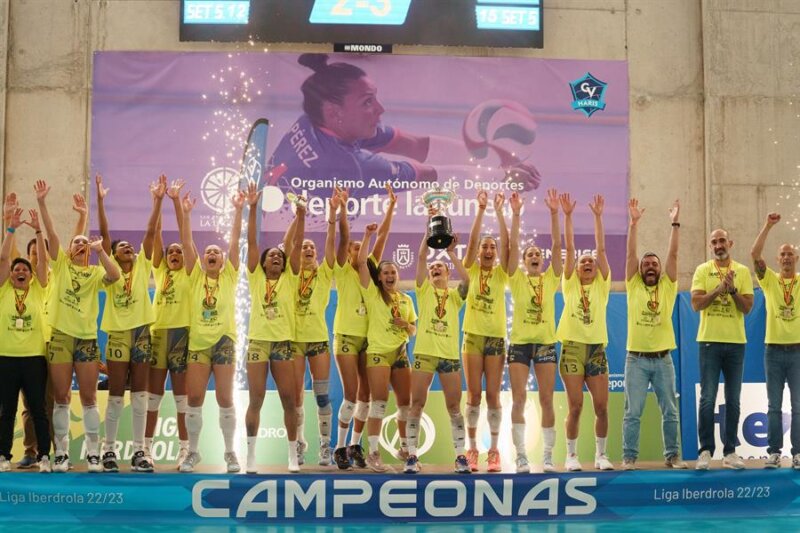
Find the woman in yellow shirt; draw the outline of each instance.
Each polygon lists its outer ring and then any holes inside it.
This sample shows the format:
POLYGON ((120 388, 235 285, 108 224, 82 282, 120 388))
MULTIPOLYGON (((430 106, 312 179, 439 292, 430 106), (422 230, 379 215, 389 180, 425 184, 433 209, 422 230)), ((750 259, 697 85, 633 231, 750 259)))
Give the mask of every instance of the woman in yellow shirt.
POLYGON ((367 263, 367 246, 377 229, 377 224, 371 224, 366 227, 364 239, 357 260, 361 291, 369 318, 367 337, 367 378, 369 382, 371 397, 367 425, 369 448, 367 466, 375 472, 385 472, 390 469, 382 463, 379 448, 379 434, 385 414, 390 383, 394 391, 399 412, 402 407, 407 411, 410 401, 410 371, 407 350, 408 338, 416 333, 416 315, 411 298, 398 289, 399 279, 398 267, 393 262, 383 261, 378 264, 374 281, 367 263))
POLYGON ((295 334, 295 315, 301 248, 304 236, 305 220, 305 205, 297 205, 294 224, 294 242, 288 257, 279 247, 269 247, 259 256, 256 231, 257 223, 257 206, 261 192, 257 191, 255 183, 251 182, 248 186, 247 201, 249 206, 247 267, 251 301, 247 354, 247 374, 249 393, 249 402, 245 422, 247 434, 247 455, 246 472, 253 473, 257 472, 256 445, 260 419, 260 412, 265 395, 268 372, 272 371, 283 409, 288 442, 288 468, 290 472, 299 472, 298 452, 295 368, 291 344, 295 334))
POLYGON ((219 409, 219 424, 225 445, 224 460, 229 473, 241 471, 235 451, 234 438, 236 423, 233 401, 233 383, 236 364, 236 327, 235 318, 239 260, 239 242, 241 230, 241 218, 245 197, 244 192, 238 191, 231 200, 234 210, 227 258, 218 245, 207 245, 202 256, 198 258, 191 228, 191 213, 196 201, 187 194, 182 201, 180 197, 181 183, 173 182, 166 193, 172 198, 176 213, 183 221, 179 225, 184 256, 185 270, 189 276, 191 289, 189 351, 186 375, 186 385, 188 400, 186 423, 189 441, 189 453, 178 469, 182 472, 192 472, 201 459, 198 449, 199 439, 203 421, 202 408, 210 376, 214 372, 216 398, 219 409))
POLYGON ((596 445, 595 468, 603 470, 614 470, 606 454, 606 440, 608 429, 608 364, 605 348, 607 344, 606 308, 611 287, 611 275, 606 253, 602 219, 604 197, 596 194, 589 206, 594 216, 594 223, 596 246, 596 257, 589 254, 581 255, 575 262, 575 246, 572 220, 571 216, 576 203, 567 195, 561 195, 561 204, 565 217, 566 258, 562 284, 564 307, 556 334, 562 344, 559 366, 560 374, 566 390, 569 410, 566 420, 567 456, 565 468, 570 471, 579 471, 582 467, 577 455, 577 441, 583 401, 583 387, 585 383, 592 398, 595 415, 595 427, 596 445))

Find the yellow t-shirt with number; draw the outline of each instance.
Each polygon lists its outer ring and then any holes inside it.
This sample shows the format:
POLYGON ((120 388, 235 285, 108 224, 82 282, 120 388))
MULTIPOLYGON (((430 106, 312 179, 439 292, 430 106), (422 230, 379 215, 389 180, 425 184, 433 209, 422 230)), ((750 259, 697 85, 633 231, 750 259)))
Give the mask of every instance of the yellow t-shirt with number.
POLYGON ((555 295, 561 279, 553 273, 552 266, 549 266, 544 273, 538 276, 530 276, 519 268, 509 277, 509 286, 514 307, 510 339, 511 344, 552 344, 556 342, 555 301, 555 295))
POLYGON ((237 336, 235 320, 236 306, 235 298, 238 279, 238 272, 227 259, 224 266, 217 279, 208 278, 198 262, 194 267, 190 275, 191 291, 191 315, 189 339, 189 351, 199 351, 212 347, 224 336, 230 337, 235 343, 237 336))
POLYGON ((449 359, 458 360, 460 356, 459 339, 459 313, 464 301, 461 297, 457 288, 436 289, 426 277, 421 286, 416 286, 417 305, 419 312, 419 320, 414 350, 414 354, 421 354, 449 359))
POLYGON ((408 341, 409 337, 406 329, 395 325, 393 321, 396 316, 401 318, 410 323, 416 322, 417 316, 411 298, 406 294, 398 291, 395 295, 395 303, 390 306, 385 303, 378 288, 370 281, 368 288, 359 287, 367 309, 369 319, 367 336, 369 353, 377 353, 381 354, 391 352, 408 341))
POLYGON ((500 267, 496 266, 487 272, 482 270, 476 261, 468 270, 469 278, 469 288, 467 296, 463 332, 490 337, 505 338, 507 331, 505 289, 508 277, 505 271, 500 267))
POLYGON ((795 274, 791 281, 784 279, 772 269, 767 268, 763 278, 758 280, 759 284, 763 290, 765 299, 766 317, 766 327, 765 344, 800 344, 800 322, 798 322, 798 310, 796 306, 800 299, 800 275, 795 274))
POLYGON ((607 329, 607 305, 609 297, 611 284, 611 271, 605 279, 598 270, 594 280, 589 285, 582 285, 578 275, 574 270, 569 278, 563 277, 562 282, 562 291, 564 299, 564 306, 557 330, 557 337, 560 342, 570 341, 588 344, 601 344, 605 346, 608 342, 607 329))
POLYGON ((120 270, 120 278, 115 282, 106 286, 106 297, 101 327, 102 331, 125 331, 154 322, 155 317, 149 295, 149 281, 153 262, 146 257, 141 248, 135 259, 131 272, 126 275, 117 261, 117 266, 120 270))
POLYGON ((299 277, 296 303, 296 327, 294 340, 298 342, 321 342, 330 340, 325 314, 329 302, 333 276, 333 269, 324 261, 315 271, 303 271, 299 277))
POLYGON ((0 329, 3 341, 0 345, 0 355, 13 357, 44 356, 45 352, 45 331, 44 327, 45 309, 45 291, 35 276, 31 280, 27 292, 14 289, 10 277, 0 288, 0 329))
MULTIPOLYGON (((744 315, 736 306, 731 295, 723 294, 715 299, 708 307, 700 311, 700 323, 696 341, 701 342, 746 343, 746 338, 744 322, 744 315)), ((745 295, 753 295, 752 278, 749 269, 745 266, 734 261, 729 262, 731 267, 718 270, 713 259, 697 267, 692 280, 691 291, 701 290, 707 293, 711 292, 720 284, 720 273, 724 276, 730 268, 734 270, 734 285, 738 293, 745 295)))
POLYGON ((672 320, 672 315, 677 295, 677 283, 662 273, 656 285, 652 287, 646 286, 640 273, 638 271, 631 279, 626 281, 628 320, 627 350, 638 352, 656 352, 676 349, 676 344, 672 320))
POLYGON ((154 320, 150 330, 172 329, 188 327, 190 322, 191 308, 191 283, 185 268, 170 270, 164 258, 158 266, 152 269, 156 288, 153 300, 154 320))
POLYGON ((50 278, 51 289, 47 305, 49 325, 53 328, 78 339, 97 339, 97 318, 99 310, 98 293, 103 284, 103 279, 107 273, 101 265, 78 266, 74 265, 65 253, 63 249, 59 248, 56 258, 50 260, 51 273, 50 278))
POLYGON ((263 269, 259 264, 253 273, 247 271, 251 300, 248 339, 264 341, 289 341, 294 340, 295 333, 297 284, 298 276, 292 272, 288 264, 286 269, 277 280, 267 280, 266 275, 263 269))

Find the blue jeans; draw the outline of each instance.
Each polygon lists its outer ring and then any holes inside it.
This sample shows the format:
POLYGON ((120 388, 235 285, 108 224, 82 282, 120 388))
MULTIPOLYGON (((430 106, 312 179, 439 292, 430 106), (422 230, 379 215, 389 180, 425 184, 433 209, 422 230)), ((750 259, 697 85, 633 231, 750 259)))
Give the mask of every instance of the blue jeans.
POLYGON ((640 422, 647 396, 648 384, 652 384, 662 415, 662 429, 665 459, 679 454, 679 422, 676 398, 675 373, 672 359, 669 353, 660 358, 649 358, 629 354, 626 358, 624 380, 625 408, 623 422, 623 457, 627 459, 637 459, 639 450, 640 422))
POLYGON ((698 415, 699 452, 709 451, 713 457, 715 449, 715 406, 720 373, 725 377, 725 410, 724 427, 720 430, 724 456, 734 452, 738 443, 738 432, 740 413, 740 400, 745 350, 745 344, 712 342, 699 342, 700 384, 701 388, 698 415))
POLYGON ((782 401, 784 384, 788 382, 791 404, 791 427, 790 434, 792 455, 800 453, 800 345, 796 344, 790 345, 766 344, 764 360, 768 403, 768 446, 767 453, 781 453, 783 442, 782 401))

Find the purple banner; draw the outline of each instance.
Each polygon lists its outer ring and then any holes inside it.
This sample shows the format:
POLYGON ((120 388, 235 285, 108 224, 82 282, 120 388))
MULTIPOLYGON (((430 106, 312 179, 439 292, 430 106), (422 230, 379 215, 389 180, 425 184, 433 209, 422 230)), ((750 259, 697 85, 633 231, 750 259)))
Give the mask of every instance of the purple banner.
MULTIPOLYGON (((477 190, 520 192, 526 200, 522 221, 523 240, 550 246, 549 212, 542 202, 548 187, 571 193, 578 203, 574 217, 577 249, 584 251, 594 248, 592 217, 587 205, 593 194, 602 193, 606 198, 605 225, 609 258, 615 279, 622 279, 627 215, 628 133, 628 82, 626 62, 493 58, 331 55, 327 62, 347 64, 316 74, 298 61, 302 55, 277 53, 178 53, 100 52, 95 54, 93 94, 92 166, 111 190, 106 202, 112 236, 140 242, 151 207, 147 185, 160 174, 185 179, 198 201, 193 220, 198 245, 221 241, 227 232, 230 197, 244 177, 255 177, 264 191, 261 207, 265 244, 279 243, 293 215, 286 192, 302 193, 310 199, 307 234, 321 248, 324 241, 326 200, 335 184, 350 189, 348 210, 355 239, 368 223, 381 221, 386 210, 386 181, 393 184, 398 198, 392 233, 384 258, 396 260, 410 278, 426 216, 418 197, 435 182, 458 193, 448 212, 464 249, 476 209, 477 190), (270 121, 261 160, 243 166, 242 159, 250 127, 261 118, 270 121)), ((490 206, 484 219, 484 233, 497 232, 495 214, 490 206)), ((174 232, 177 226, 168 206, 163 217, 164 232, 174 232)))

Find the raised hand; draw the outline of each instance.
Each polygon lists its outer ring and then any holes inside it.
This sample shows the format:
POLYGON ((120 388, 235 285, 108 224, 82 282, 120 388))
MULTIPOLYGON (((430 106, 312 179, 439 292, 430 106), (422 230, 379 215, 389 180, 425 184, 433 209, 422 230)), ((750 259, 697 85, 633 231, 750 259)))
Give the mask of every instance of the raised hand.
POLYGON ((263 192, 258 190, 255 181, 249 179, 247 190, 247 203, 251 208, 257 204, 262 193, 263 192))
POLYGON ((195 206, 196 202, 196 198, 191 197, 191 192, 187 191, 182 200, 181 204, 184 212, 187 213, 191 212, 195 206))
POLYGON ((551 214, 555 214, 558 212, 560 205, 560 201, 558 193, 556 189, 552 188, 547 190, 547 195, 544 200, 545 204, 550 210, 551 214))
POLYGON ((166 180, 166 176, 162 174, 159 176, 158 180, 150 184, 150 192, 154 199, 162 199, 166 193, 167 185, 166 180))
POLYGON ((81 215, 88 215, 88 207, 86 203, 85 198, 80 193, 74 193, 73 196, 73 202, 72 209, 81 215))
POLYGON ((520 196, 518 192, 512 192, 509 202, 513 214, 518 215, 520 214, 524 203, 524 199, 520 196))
POLYGON ((345 207, 349 198, 349 192, 347 188, 340 188, 336 187, 336 191, 339 197, 340 205, 340 206, 345 207))
POLYGON ((781 219, 781 215, 777 213, 770 213, 767 215, 766 222, 767 226, 771 227, 777 224, 781 219))
POLYGON ((25 222, 22 219, 23 210, 17 206, 10 214, 10 218, 8 222, 10 228, 16 229, 25 222))
POLYGON ((335 214, 340 204, 340 197, 338 191, 334 190, 333 194, 329 197, 328 201, 330 213, 335 214))
POLYGON ((488 195, 487 191, 483 190, 481 190, 477 193, 477 197, 478 203, 480 208, 485 208, 488 204, 488 195))
POLYGON ((43 180, 37 180, 34 185, 34 190, 36 194, 37 201, 41 202, 45 199, 50 190, 50 188, 47 183, 43 180))
POLYGON ((593 201, 589 203, 589 207, 595 216, 601 216, 603 212, 604 204, 604 197, 598 194, 593 197, 593 201))
POLYGON ((679 200, 676 199, 669 211, 670 219, 672 223, 678 223, 679 219, 680 205, 679 200))
POLYGON ((102 246, 103 240, 102 236, 90 241, 88 243, 89 248, 94 251, 98 253, 103 250, 102 246))
POLYGON ((239 190, 232 196, 231 201, 234 208, 239 211, 243 208, 245 201, 246 196, 244 191, 239 190))
POLYGON ((628 205, 631 224, 637 224, 644 212, 646 208, 639 209, 638 200, 634 198, 630 198, 628 205))
POLYGON ((365 228, 365 236, 371 235, 377 231, 378 225, 377 223, 369 223, 365 228))
POLYGON ((183 188, 186 182, 182 179, 176 179, 171 182, 166 190, 166 195, 172 199, 176 199, 180 198, 182 188, 183 188))
POLYGON ((397 202, 397 198, 394 192, 390 182, 387 181, 387 182, 385 186, 391 204, 393 205, 397 202))
POLYGON ((495 211, 500 212, 505 202, 505 195, 501 192, 497 192, 494 197, 493 204, 495 211))
POLYGON ((453 239, 450 245, 446 249, 448 253, 454 253, 458 244, 458 235, 459 234, 455 233, 453 235, 453 239))
POLYGON ((568 216, 572 214, 576 206, 577 201, 572 200, 570 193, 564 193, 559 196, 559 200, 563 213, 568 216))
POLYGON ((104 199, 110 190, 110 189, 104 187, 103 184, 102 177, 99 173, 95 177, 95 181, 97 188, 97 195, 100 200, 104 199))
POLYGON ((18 202, 17 198, 16 193, 12 192, 5 196, 5 201, 3 207, 3 214, 4 220, 8 220, 12 217, 15 210, 18 206, 18 202))
POLYGON ((29 212, 30 220, 25 222, 28 225, 37 232, 41 231, 41 227, 39 218, 38 213, 36 209, 29 209, 28 214, 29 212))

